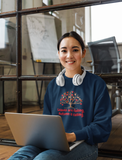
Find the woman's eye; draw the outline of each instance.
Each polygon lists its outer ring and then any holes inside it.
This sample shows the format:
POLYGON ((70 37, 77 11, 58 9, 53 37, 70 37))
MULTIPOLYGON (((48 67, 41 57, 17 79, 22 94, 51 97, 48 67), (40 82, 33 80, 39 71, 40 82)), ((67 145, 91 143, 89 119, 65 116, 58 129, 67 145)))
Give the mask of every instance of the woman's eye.
POLYGON ((78 49, 74 49, 73 52, 78 52, 79 50, 78 49))
POLYGON ((66 50, 61 50, 61 52, 66 53, 66 50))

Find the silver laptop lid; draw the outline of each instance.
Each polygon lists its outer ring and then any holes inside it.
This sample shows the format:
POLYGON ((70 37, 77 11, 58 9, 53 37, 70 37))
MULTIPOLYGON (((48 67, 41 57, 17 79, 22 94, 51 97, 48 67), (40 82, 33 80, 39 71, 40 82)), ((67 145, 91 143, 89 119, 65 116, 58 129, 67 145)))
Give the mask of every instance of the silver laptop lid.
POLYGON ((5 112, 5 116, 10 127, 12 133, 14 137, 17 144, 22 146, 29 145, 33 145, 39 147, 39 148, 54 149, 65 151, 69 151, 69 146, 67 141, 63 124, 61 117, 57 115, 50 115, 34 114, 16 113, 5 112))

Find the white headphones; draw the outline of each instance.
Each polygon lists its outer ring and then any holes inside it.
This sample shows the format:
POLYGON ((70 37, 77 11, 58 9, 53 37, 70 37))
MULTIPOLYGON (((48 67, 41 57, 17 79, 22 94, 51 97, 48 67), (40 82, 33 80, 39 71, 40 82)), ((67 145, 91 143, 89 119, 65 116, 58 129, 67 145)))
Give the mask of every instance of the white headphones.
MULTIPOLYGON (((86 70, 84 68, 84 71, 82 75, 78 74, 75 74, 72 80, 72 83, 76 86, 81 85, 86 74, 86 70)), ((65 80, 63 75, 66 71, 65 67, 59 74, 56 78, 56 84, 59 86, 63 87, 65 84, 65 80)))

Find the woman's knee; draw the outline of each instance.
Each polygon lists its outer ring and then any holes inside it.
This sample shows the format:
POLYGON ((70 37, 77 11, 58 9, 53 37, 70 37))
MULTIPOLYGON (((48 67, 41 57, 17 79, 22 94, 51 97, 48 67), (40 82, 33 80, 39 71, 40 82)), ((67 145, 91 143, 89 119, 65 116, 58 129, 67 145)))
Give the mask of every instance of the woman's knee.
POLYGON ((62 160, 63 159, 64 160, 65 156, 64 157, 63 152, 56 150, 48 150, 44 151, 35 157, 34 160, 41 160, 39 159, 48 160, 62 160))

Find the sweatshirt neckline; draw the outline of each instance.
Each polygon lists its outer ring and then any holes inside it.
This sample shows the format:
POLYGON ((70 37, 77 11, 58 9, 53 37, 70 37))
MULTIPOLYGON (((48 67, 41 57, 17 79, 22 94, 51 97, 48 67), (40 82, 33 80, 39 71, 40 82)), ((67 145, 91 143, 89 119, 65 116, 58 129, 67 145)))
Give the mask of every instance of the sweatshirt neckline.
POLYGON ((72 79, 72 78, 66 76, 65 73, 63 74, 65 79, 73 80, 72 79))
MULTIPOLYGON (((65 74, 65 72, 63 75, 65 79, 73 80, 72 79, 74 78, 67 77, 65 74)), ((84 79, 86 76, 85 74, 85 76, 84 79)), ((87 75, 87 72, 86 73, 87 75)))

